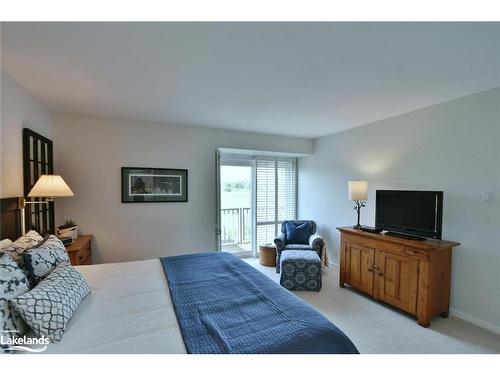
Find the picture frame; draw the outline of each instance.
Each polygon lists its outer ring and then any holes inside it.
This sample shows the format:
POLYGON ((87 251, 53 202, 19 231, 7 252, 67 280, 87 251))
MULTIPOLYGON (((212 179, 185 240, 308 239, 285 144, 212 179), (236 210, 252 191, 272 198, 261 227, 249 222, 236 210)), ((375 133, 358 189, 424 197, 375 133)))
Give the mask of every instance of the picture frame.
POLYGON ((122 203, 155 203, 178 202, 188 202, 188 169, 158 168, 128 167, 121 167, 121 179, 122 203))

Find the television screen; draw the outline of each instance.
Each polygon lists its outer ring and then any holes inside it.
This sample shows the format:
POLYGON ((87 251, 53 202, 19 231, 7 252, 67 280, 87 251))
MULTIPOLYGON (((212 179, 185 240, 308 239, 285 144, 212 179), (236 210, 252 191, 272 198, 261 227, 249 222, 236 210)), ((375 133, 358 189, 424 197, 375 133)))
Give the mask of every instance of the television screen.
POLYGON ((376 227, 384 230, 430 238, 441 239, 443 192, 433 191, 412 191, 390 190, 376 190, 376 227))

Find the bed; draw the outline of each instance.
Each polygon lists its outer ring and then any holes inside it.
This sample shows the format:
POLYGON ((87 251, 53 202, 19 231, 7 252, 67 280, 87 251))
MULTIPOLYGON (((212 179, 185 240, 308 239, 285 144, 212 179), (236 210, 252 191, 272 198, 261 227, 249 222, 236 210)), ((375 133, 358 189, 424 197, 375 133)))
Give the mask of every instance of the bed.
POLYGON ((103 354, 134 353, 169 353, 173 354, 200 353, 358 353, 356 348, 346 335, 316 310, 254 268, 232 255, 225 253, 209 252, 141 261, 83 266, 76 267, 88 282, 91 292, 82 302, 72 317, 60 342, 50 344, 45 352, 51 354, 63 353, 70 354, 90 353, 103 354))
MULTIPOLYGON (((50 344, 46 353, 52 354, 63 353, 89 353, 107 354, 130 353, 163 353, 182 354, 187 353, 185 341, 176 314, 176 310, 171 298, 168 281, 165 275, 160 259, 142 261, 117 263, 77 267, 91 286, 91 292, 84 300, 70 321, 61 342, 50 344)), ((293 298, 293 302, 301 304, 309 309, 304 303, 285 289, 280 287, 265 276, 256 271, 255 276, 260 277, 262 281, 271 283, 293 298)), ((341 353, 357 353, 354 346, 346 337, 337 337, 351 347, 341 353)), ((274 350, 272 348, 266 352, 279 353, 294 353, 298 350, 287 350, 288 346, 274 350)), ((318 352, 310 345, 305 352, 318 352)), ((329 352, 321 349, 319 352, 329 352)))

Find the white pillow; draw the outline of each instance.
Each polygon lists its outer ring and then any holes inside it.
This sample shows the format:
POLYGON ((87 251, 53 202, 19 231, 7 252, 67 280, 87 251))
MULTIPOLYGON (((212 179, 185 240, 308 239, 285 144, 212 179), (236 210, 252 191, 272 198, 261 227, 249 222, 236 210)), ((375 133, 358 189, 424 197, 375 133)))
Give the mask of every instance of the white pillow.
POLYGON ((24 251, 32 247, 36 246, 44 240, 42 236, 40 236, 35 230, 31 230, 13 242, 7 247, 0 249, 0 252, 5 253, 9 255, 17 262, 19 262, 21 256, 24 251))
POLYGON ((38 245, 42 240, 43 242, 43 237, 34 230, 30 230, 24 235, 20 237, 12 243, 11 247, 12 246, 18 249, 23 249, 23 251, 29 248, 38 245))

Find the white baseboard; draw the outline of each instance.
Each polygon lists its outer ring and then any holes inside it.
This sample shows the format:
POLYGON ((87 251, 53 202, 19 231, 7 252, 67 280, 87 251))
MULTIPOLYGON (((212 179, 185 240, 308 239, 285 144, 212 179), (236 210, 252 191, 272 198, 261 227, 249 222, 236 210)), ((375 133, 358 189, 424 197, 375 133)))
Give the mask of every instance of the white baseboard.
POLYGON ((500 327, 494 325, 474 317, 468 314, 464 313, 452 308, 450 308, 450 315, 451 315, 475 325, 497 334, 500 334, 500 327))
MULTIPOLYGON (((500 335, 500 327, 494 325, 464 313, 450 307, 450 315, 451 315, 465 321, 500 335)), ((339 268, 339 265, 337 263, 329 262, 329 267, 339 268)))

